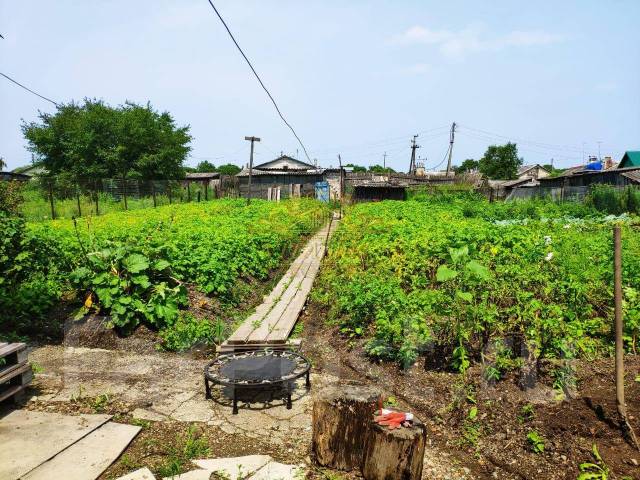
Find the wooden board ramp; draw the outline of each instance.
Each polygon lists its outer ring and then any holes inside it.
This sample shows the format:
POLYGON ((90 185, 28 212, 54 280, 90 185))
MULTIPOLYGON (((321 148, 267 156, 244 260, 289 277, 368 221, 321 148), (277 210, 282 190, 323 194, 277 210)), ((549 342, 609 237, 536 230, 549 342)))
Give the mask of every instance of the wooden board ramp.
POLYGON ((318 231, 309 241, 300 254, 294 261, 275 287, 264 299, 263 303, 259 305, 256 309, 221 346, 219 351, 224 352, 271 347, 275 348, 282 347, 286 345, 295 346, 294 342, 288 344, 287 340, 306 302, 307 298, 319 269, 321 261, 325 253, 326 242, 337 226, 339 220, 334 219, 318 231))

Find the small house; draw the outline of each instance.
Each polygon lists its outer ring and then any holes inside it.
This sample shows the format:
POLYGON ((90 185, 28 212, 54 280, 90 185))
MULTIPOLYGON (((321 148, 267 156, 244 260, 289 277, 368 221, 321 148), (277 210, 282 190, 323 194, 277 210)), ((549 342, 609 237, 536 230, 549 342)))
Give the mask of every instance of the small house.
POLYGON ((620 163, 619 162, 618 168, 640 167, 640 151, 627 151, 624 155, 620 163))
POLYGON ((325 181, 325 175, 324 170, 310 164, 286 155, 282 155, 275 159, 255 166, 251 170, 251 189, 249 193, 249 168, 245 167, 236 176, 241 197, 248 197, 250 192, 252 198, 273 198, 274 192, 280 192, 276 194, 277 198, 300 197, 315 197, 315 183, 325 181))
POLYGON ((538 179, 547 177, 551 174, 546 168, 538 164, 532 165, 524 165, 519 168, 517 173, 518 179, 530 178, 534 180, 538 180, 538 179))
POLYGON ((31 178, 31 176, 26 174, 13 172, 0 172, 0 181, 29 181, 31 178))

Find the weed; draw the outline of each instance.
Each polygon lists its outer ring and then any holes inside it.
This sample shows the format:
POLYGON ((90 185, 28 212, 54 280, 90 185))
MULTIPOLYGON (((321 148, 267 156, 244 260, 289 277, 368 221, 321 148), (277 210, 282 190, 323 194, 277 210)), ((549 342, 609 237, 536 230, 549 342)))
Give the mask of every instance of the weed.
POLYGON ((131 419, 130 424, 144 428, 148 428, 151 424, 151 422, 147 420, 138 418, 135 418, 131 419))
POLYGON ((189 460, 198 457, 206 457, 211 453, 206 438, 201 437, 196 427, 192 425, 188 429, 186 435, 181 439, 184 445, 182 451, 185 458, 189 460))
POLYGON ((100 413, 105 411, 106 407, 112 402, 108 393, 104 393, 95 397, 92 401, 91 406, 96 413, 100 413))
POLYGON ((136 461, 134 461, 129 455, 125 454, 121 457, 120 463, 126 468, 130 470, 132 470, 140 466, 139 465, 136 461))
POLYGON ((581 463, 579 466, 580 474, 576 480, 608 480, 610 472, 608 467, 601 457, 597 448, 596 444, 593 444, 592 453, 596 463, 589 462, 581 463))
MULTIPOLYGON (((32 370, 34 374, 40 374, 44 372, 45 371, 43 367, 39 364, 35 362, 31 362, 32 370)), ((0 359, 0 365, 2 365, 2 361, 6 359, 0 359)))
POLYGON ((527 439, 530 445, 533 452, 537 454, 543 453, 545 448, 545 442, 543 437, 535 430, 531 430, 527 435, 527 439))
POLYGON ((72 394, 70 399, 72 403, 76 403, 83 399, 85 390, 82 384, 81 383, 78 387, 77 391, 72 394))
POLYGON ((520 415, 518 415, 518 421, 521 423, 527 422, 532 420, 535 416, 535 412, 534 407, 532 404, 528 403, 529 404, 526 404, 522 407, 520 415))

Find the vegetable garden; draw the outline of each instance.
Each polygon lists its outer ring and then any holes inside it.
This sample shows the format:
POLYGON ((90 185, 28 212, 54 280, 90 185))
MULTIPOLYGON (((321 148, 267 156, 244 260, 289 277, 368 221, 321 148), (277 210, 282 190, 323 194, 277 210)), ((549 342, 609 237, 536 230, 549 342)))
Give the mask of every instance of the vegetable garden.
POLYGON ((640 324, 640 236, 631 225, 636 217, 605 217, 589 206, 571 203, 559 204, 542 201, 491 203, 470 194, 461 196, 446 195, 421 197, 414 201, 359 204, 349 210, 334 238, 314 297, 329 308, 330 319, 348 336, 367 338, 366 349, 371 357, 394 360, 407 367, 421 355, 436 351, 456 370, 464 372, 474 359, 492 359, 485 375, 496 379, 519 364, 522 348, 534 351, 538 358, 591 358, 612 352, 613 283, 611 227, 614 221, 623 223, 624 281, 627 347, 635 353, 640 324))
POLYGON ((173 338, 176 331, 207 329, 199 334, 208 336, 210 324, 184 326, 185 321, 193 321, 193 316, 183 315, 188 306, 187 286, 192 287, 224 304, 233 305, 239 302, 250 280, 263 281, 319 226, 328 209, 317 201, 304 200, 276 203, 254 201, 248 206, 244 200, 221 200, 203 203, 168 206, 72 220, 60 220, 43 223, 26 223, 16 216, 1 212, 0 227, 5 233, 0 248, 0 324, 2 332, 33 334, 50 320, 52 308, 62 301, 77 307, 76 317, 96 311, 110 316, 110 323, 121 332, 129 333, 141 323, 165 333, 165 338, 173 338))

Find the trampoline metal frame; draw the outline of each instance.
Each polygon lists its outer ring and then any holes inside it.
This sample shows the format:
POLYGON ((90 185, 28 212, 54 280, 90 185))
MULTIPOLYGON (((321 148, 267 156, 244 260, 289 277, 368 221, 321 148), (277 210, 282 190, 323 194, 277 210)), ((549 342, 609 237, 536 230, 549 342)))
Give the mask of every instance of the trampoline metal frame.
POLYGON ((269 348, 254 350, 238 353, 221 354, 204 367, 205 393, 205 399, 212 399, 211 390, 211 384, 216 384, 231 387, 233 392, 232 400, 233 404, 232 414, 238 414, 237 390, 261 389, 266 391, 285 387, 287 396, 286 409, 292 409, 292 392, 295 388, 295 380, 305 375, 305 386, 308 391, 311 387, 310 376, 311 362, 299 353, 287 350, 281 351, 275 351, 269 348), (275 379, 256 381, 237 381, 226 378, 219 374, 219 369, 227 363, 235 359, 249 358, 253 356, 281 356, 292 357, 299 367, 295 367, 291 374, 275 379), (212 372, 211 367, 217 367, 218 372, 212 372))

